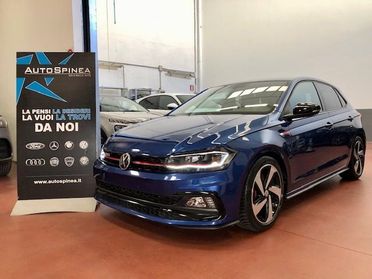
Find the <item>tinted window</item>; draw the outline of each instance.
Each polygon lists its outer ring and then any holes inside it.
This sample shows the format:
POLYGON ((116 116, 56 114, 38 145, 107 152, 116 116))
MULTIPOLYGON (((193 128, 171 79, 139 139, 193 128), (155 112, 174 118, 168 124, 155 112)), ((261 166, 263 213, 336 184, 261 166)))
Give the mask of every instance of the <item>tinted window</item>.
POLYGON ((159 105, 159 96, 154 96, 146 98, 138 103, 147 109, 158 109, 159 105))
POLYGON ((279 99, 283 93, 287 90, 288 81, 262 81, 258 82, 252 82, 242 83, 210 88, 199 94, 171 113, 171 115, 179 115, 218 114, 266 114, 272 112, 278 104, 279 99))
POLYGON ((310 103, 322 106, 319 97, 315 88, 312 82, 302 82, 298 84, 297 84, 292 93, 288 101, 284 110, 284 115, 293 113, 293 108, 299 103, 310 103))
POLYGON ((316 83, 316 86, 321 96, 324 103, 325 109, 329 111, 339 109, 342 107, 340 100, 333 88, 329 86, 322 83, 316 83))
POLYGON ((182 104, 184 103, 193 97, 195 95, 177 95, 177 97, 182 104))
POLYGON ((159 96, 160 98, 159 105, 158 109, 165 110, 169 110, 167 106, 168 104, 175 103, 177 105, 178 105, 177 101, 172 97, 168 96, 159 96))

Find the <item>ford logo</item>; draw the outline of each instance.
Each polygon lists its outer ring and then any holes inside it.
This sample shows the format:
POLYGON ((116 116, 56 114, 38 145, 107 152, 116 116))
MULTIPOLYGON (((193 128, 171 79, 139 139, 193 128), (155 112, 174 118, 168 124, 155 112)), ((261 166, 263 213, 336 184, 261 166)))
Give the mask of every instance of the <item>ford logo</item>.
POLYGON ((30 150, 40 150, 44 148, 45 146, 45 144, 38 142, 34 142, 26 144, 26 148, 30 150))
POLYGON ((27 167, 28 166, 44 166, 45 164, 45 159, 26 159, 25 163, 27 167))

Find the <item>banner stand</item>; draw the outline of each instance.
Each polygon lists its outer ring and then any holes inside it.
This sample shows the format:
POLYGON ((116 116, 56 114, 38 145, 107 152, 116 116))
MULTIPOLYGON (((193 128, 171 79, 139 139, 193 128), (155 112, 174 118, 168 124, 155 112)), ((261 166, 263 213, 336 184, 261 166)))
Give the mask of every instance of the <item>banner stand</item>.
POLYGON ((96 199, 89 197, 87 198, 75 198, 53 199, 46 199, 24 200, 18 200, 15 205, 11 213, 11 216, 29 215, 30 214, 57 212, 94 212, 96 208, 97 204, 96 199))
POLYGON ((95 188, 95 180, 93 176, 93 165, 96 158, 97 139, 96 61, 95 53, 81 52, 17 52, 17 59, 16 98, 17 108, 17 181, 18 199, 11 213, 11 216, 51 212, 95 212, 97 203, 94 198, 95 188))

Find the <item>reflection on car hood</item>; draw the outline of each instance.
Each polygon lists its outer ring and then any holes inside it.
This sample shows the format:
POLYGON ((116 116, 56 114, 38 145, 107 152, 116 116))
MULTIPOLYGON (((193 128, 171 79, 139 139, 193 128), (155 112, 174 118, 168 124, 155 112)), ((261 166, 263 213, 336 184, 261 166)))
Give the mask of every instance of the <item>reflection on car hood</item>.
POLYGON ((164 142, 174 142, 174 147, 173 152, 192 150, 191 146, 197 145, 200 149, 211 147, 211 144, 216 145, 224 144, 230 141, 246 134, 250 131, 258 129, 264 126, 267 122, 267 116, 259 115, 196 115, 194 116, 167 116, 151 120, 146 122, 131 126, 120 131, 115 134, 115 141, 120 141, 119 137, 135 138, 143 140, 159 141, 164 142))

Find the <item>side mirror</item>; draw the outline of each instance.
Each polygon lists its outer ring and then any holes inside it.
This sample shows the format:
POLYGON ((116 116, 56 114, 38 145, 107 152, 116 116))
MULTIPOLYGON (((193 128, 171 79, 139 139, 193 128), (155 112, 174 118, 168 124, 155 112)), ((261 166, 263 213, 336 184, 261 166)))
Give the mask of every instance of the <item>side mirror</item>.
POLYGON ((178 107, 179 106, 175 103, 169 103, 167 106, 168 109, 171 110, 172 110, 178 107))
POLYGON ((287 120, 291 120, 295 118, 309 117, 315 115, 320 112, 321 108, 319 105, 317 105, 310 103, 298 103, 293 109, 293 113, 284 116, 283 119, 287 120))

